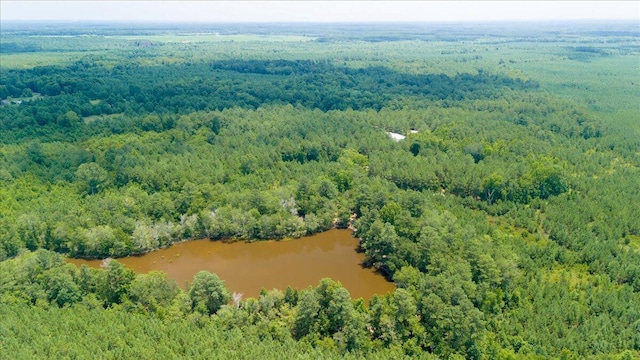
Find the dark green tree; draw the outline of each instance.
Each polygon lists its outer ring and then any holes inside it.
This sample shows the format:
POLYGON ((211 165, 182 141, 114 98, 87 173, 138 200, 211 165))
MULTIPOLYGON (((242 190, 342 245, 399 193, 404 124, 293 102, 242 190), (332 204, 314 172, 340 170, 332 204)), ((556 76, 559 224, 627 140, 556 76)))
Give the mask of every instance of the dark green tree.
POLYGON ((189 289, 189 296, 192 302, 193 309, 201 313, 209 315, 215 314, 220 308, 231 300, 231 296, 225 286, 225 282, 216 275, 206 271, 200 271, 194 276, 194 280, 189 289))

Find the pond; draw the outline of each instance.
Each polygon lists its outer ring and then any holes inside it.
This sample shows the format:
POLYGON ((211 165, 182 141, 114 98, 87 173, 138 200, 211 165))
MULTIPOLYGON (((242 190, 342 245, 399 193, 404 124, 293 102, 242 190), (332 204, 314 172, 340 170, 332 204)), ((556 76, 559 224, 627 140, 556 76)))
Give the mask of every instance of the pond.
MULTIPOLYGON (((299 239, 250 243, 244 242, 227 243, 203 239, 184 242, 139 256, 133 256, 117 260, 140 274, 155 270, 164 271, 181 286, 185 287, 198 271, 205 270, 215 273, 224 280, 228 291, 242 293, 244 297, 257 297, 262 288, 270 290, 275 288, 283 290, 288 286, 299 289, 303 289, 311 285, 315 287, 321 278, 328 277, 341 282, 354 299, 361 297, 368 301, 375 294, 383 294, 393 291, 394 285, 372 269, 361 267, 365 255, 357 252, 358 241, 349 229, 333 229, 328 231, 299 239)), ((77 265, 85 264, 96 268, 100 266, 102 260, 67 259, 77 265)))

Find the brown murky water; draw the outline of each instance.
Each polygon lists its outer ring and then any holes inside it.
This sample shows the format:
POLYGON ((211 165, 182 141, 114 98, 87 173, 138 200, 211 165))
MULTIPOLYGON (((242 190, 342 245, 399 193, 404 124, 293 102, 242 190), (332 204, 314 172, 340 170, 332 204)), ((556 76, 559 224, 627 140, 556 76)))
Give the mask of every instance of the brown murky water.
MULTIPOLYGON (((315 286, 321 278, 328 277, 341 282, 354 298, 362 297, 368 301, 373 294, 384 294, 394 290, 394 284, 372 270, 361 266, 364 255, 356 252, 358 241, 348 229, 334 229, 315 235, 293 240, 248 243, 240 242, 228 244, 218 241, 211 241, 206 239, 184 242, 143 255, 117 259, 140 274, 155 270, 162 270, 184 287, 198 271, 205 270, 215 273, 224 280, 229 291, 243 293, 244 297, 257 297, 261 289, 285 289, 288 285, 298 289, 304 289, 310 285, 315 286)), ((100 267, 101 260, 90 260, 68 259, 68 261, 77 265, 84 264, 94 267, 100 267)))

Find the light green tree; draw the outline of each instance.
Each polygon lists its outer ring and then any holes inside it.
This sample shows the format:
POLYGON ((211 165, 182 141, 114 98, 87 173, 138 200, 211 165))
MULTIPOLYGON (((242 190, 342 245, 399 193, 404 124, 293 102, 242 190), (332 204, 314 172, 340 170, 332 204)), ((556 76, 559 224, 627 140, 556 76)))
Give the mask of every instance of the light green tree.
POLYGON ((108 172, 95 162, 81 164, 76 172, 76 180, 82 184, 82 187, 90 196, 97 193, 108 185, 109 181, 108 172))

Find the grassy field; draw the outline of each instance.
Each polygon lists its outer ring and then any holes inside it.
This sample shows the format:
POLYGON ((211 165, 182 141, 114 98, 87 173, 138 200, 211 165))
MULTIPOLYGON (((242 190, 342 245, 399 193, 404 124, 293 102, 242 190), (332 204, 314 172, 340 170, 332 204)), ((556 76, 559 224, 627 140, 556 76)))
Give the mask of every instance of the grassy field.
POLYGON ((0 54, 0 69, 30 69, 38 66, 57 65, 62 65, 69 64, 82 58, 88 54, 86 52, 78 51, 73 52, 38 52, 28 53, 6 54, 0 54))
POLYGON ((247 34, 230 35, 224 34, 177 34, 175 35, 164 35, 130 36, 109 36, 106 38, 115 39, 119 39, 131 41, 139 41, 141 40, 153 42, 182 43, 219 42, 252 42, 256 41, 261 42, 299 42, 312 41, 317 38, 313 37, 288 35, 269 35, 247 34))

